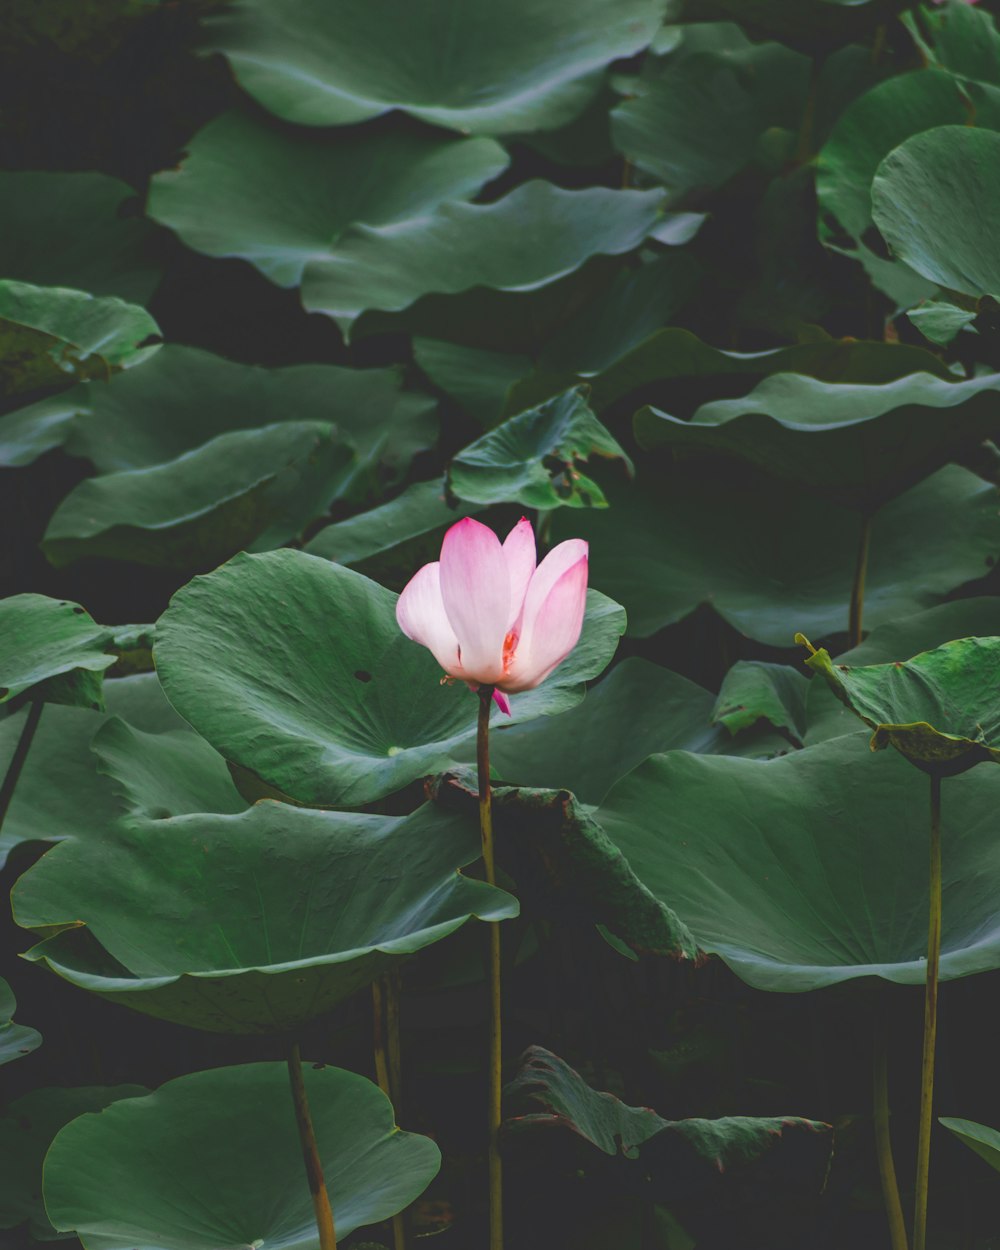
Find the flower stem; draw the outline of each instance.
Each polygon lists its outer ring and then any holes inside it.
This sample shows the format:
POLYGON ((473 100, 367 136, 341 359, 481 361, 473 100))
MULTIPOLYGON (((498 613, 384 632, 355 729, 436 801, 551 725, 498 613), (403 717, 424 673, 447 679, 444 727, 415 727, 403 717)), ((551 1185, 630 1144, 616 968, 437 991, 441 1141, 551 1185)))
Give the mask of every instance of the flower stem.
POLYGON ((934 1062, 937 1025, 938 983, 942 919, 941 814, 941 777, 931 774, 930 810, 929 931, 926 976, 923 1049, 913 1239, 914 1250, 925 1250, 933 1096, 934 1062))
POLYGON ((870 544, 872 518, 869 512, 863 514, 855 567, 854 579, 851 593, 849 623, 849 641, 851 648, 861 644, 865 585, 870 544))
POLYGON ((0 830, 3 825, 43 710, 44 704, 41 700, 35 700, 29 703, 27 715, 0 790, 0 830))
POLYGON ((306 1173, 313 1203, 319 1237, 320 1250, 337 1250, 337 1244, 333 1216, 308 1104, 302 1072, 299 1042, 292 1042, 289 1048, 287 1059, 292 1095, 306 1173))
MULTIPOLYGON (((490 1203, 489 1226, 489 1250, 503 1250, 502 1173, 498 1136, 501 1119, 502 1056, 501 1005, 501 942, 499 921, 489 922, 490 986, 488 1163, 490 1203)), ((481 686, 478 693, 480 701, 477 736, 477 764, 480 824, 485 875, 489 884, 496 885, 489 761, 489 722, 493 692, 493 687, 481 686)))
MULTIPOLYGON (((401 1090, 399 1027, 399 999, 400 979, 398 970, 394 970, 372 982, 373 1012, 373 1044, 377 1082, 381 1090, 392 1103, 397 1120, 400 1114, 401 1090)), ((406 1250, 406 1234, 403 1213, 399 1212, 392 1217, 394 1250, 406 1250)))
POLYGON ((891 1250, 908 1250, 908 1240, 897 1181, 891 1143, 889 1096, 888 1091, 888 1040, 889 1036, 887 1004, 884 993, 880 993, 875 1008, 873 1062, 873 1118, 877 1153, 883 1197, 889 1229, 891 1250))

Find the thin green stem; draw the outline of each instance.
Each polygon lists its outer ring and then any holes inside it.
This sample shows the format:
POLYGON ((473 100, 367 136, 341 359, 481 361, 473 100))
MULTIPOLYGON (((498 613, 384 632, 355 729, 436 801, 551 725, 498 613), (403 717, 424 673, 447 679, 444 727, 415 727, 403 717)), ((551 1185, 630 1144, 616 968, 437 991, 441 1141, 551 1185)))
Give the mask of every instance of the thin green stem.
MULTIPOLYGON (((394 970, 372 983, 373 1013, 373 1045, 377 1082, 381 1090, 392 1104, 397 1121, 400 1115, 401 1081, 399 1074, 399 1061, 400 1057, 398 996, 400 983, 398 971, 394 970)), ((399 1212, 392 1217, 394 1250, 406 1250, 406 1231, 403 1213, 399 1212)))
POLYGON ((324 1177, 307 1098, 302 1072, 300 1049, 298 1042, 292 1042, 289 1048, 287 1060, 292 1095, 306 1173, 312 1198, 319 1237, 320 1250, 336 1250, 337 1244, 332 1210, 324 1177))
POLYGON ((27 716, 0 789, 0 830, 3 825, 40 719, 44 705, 43 701, 37 700, 29 704, 27 716))
POLYGON ((908 1241, 892 1152, 888 1084, 889 1029, 887 1004, 884 993, 880 993, 875 1009, 873 1059, 873 1118, 877 1153, 883 1197, 889 1229, 891 1250, 908 1250, 908 1241))
MULTIPOLYGON (((489 922, 489 981, 490 987, 488 1161, 490 1205, 489 1220, 489 1250, 503 1250, 502 1171, 499 1149, 499 1131, 501 1119, 502 1060, 501 983, 501 939, 499 922, 489 922)), ((481 686, 478 693, 480 701, 477 735, 477 763, 480 827, 486 879, 491 886, 496 884, 489 760, 489 721, 494 687, 481 686)))
POLYGON ((864 596, 870 544, 872 521, 871 513, 863 513, 850 602, 849 629, 850 647, 858 646, 862 639, 864 596))
POLYGON ((930 851, 928 952, 927 956, 920 1109, 913 1235, 913 1250, 926 1250, 926 1235, 933 1100, 934 1062, 937 1026, 938 985, 942 916, 941 818, 941 777, 932 774, 930 797, 930 851))

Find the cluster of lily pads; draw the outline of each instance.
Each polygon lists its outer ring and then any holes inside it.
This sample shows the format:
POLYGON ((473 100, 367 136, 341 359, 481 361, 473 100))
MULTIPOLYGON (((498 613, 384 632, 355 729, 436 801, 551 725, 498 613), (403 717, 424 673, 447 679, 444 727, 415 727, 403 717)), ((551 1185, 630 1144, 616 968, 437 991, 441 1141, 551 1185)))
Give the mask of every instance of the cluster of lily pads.
POLYGON ((1000 965, 999 775, 1000 663, 1000 111, 1000 34, 989 3, 882 0, 427 0, 265 0, 18 4, 11 25, 11 160, 0 180, 0 503, 8 552, 0 611, 0 856, 12 900, 0 1000, 0 1224, 24 1244, 74 1236, 89 1250, 322 1247, 285 1066, 309 1108, 339 1245, 406 1247, 430 1229, 460 1250, 486 1246, 485 923, 503 923, 505 972, 504 1124, 508 1250, 572 1243, 584 1250, 714 1250, 739 1234, 749 1250, 869 1243, 918 1250, 957 1237, 956 1172, 987 1210, 966 1241, 978 1250, 1000 1217, 999 1182, 936 1127, 939 1121, 1000 1171, 1000 1094, 985 1071, 970 1102, 960 1038, 934 1086, 937 984, 978 976, 985 1016, 1000 965), (493 716, 490 750, 498 878, 483 881, 476 789, 477 700, 398 628, 397 594, 464 516, 505 532, 527 513, 545 548, 574 537, 590 543, 590 587, 580 643, 546 680, 493 716), (111 1023, 138 1012, 166 1037, 195 1034, 192 1064, 120 1068, 148 1084, 67 1079, 58 1066, 90 995, 111 1023), (841 1100, 760 1074, 750 1014, 774 1040, 803 1001, 860 1023, 875 1075, 856 1082, 833 1042, 817 1062, 841 1100), (73 125, 31 96, 39 65, 66 81, 73 125), (754 1224, 746 1191, 785 1186, 789 1219, 754 1224), (437 1014, 460 1038, 445 1061, 420 1043, 437 1014), (564 1028, 546 1013, 573 974, 582 988, 564 1028), (734 1097, 703 1093, 723 1066, 747 1074, 734 1097), (415 1090, 435 1080, 456 1105, 437 1119, 415 1090), (600 1018, 633 1031, 619 1052, 598 1040, 600 1018))

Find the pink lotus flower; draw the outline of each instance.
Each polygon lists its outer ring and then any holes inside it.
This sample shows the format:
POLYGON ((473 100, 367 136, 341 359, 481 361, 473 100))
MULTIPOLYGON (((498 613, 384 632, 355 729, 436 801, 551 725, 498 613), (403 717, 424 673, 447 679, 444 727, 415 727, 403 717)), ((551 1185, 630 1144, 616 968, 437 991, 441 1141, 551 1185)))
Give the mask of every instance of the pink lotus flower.
POLYGON ((522 518, 501 544, 493 530, 469 517, 450 527, 443 540, 440 561, 424 565, 406 585, 397 603, 396 614, 400 628, 410 638, 429 649, 449 676, 464 680, 475 691, 480 685, 495 686, 494 699, 504 713, 510 715, 509 695, 536 687, 568 656, 580 637, 585 606, 588 570, 588 543, 572 539, 557 545, 536 568, 535 537, 529 520, 522 518))

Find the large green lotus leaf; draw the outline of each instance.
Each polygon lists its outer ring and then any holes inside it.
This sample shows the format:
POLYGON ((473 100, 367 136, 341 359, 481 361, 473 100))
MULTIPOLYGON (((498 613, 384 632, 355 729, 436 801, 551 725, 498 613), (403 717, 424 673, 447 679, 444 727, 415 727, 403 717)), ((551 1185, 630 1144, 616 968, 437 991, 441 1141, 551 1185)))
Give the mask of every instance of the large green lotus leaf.
POLYGON ((515 503, 535 509, 607 507, 602 489, 580 471, 580 465, 595 457, 621 461, 630 475, 635 471, 630 458, 589 408, 586 388, 577 388, 509 419, 459 452, 449 464, 447 479, 450 492, 463 501, 484 506, 502 503, 515 503))
POLYGON ((0 280, 0 395, 13 395, 55 386, 65 386, 77 379, 107 376, 141 357, 141 345, 148 339, 159 336, 159 327, 144 309, 111 296, 99 297, 69 288, 37 286, 11 280, 0 280))
POLYGON ((644 74, 635 85, 634 94, 611 113, 612 136, 618 151, 665 186, 673 201, 719 187, 754 158, 757 139, 766 128, 794 124, 809 83, 808 59, 777 43, 751 44, 739 35, 741 46, 687 56, 678 62, 670 56, 658 71, 644 74))
POLYGON ((487 205, 448 203, 421 217, 392 226, 355 226, 344 232, 327 258, 309 262, 304 271, 301 297, 307 310, 328 313, 345 331, 364 310, 400 311, 407 308, 424 295, 465 292, 480 286, 508 292, 527 291, 550 284, 580 268, 589 257, 631 252, 654 231, 662 211, 663 191, 612 190, 598 185, 571 192, 539 179, 522 184, 501 199, 487 205))
POLYGON ((160 279, 160 272, 149 257, 150 224, 139 215, 136 192, 126 184, 101 172, 60 172, 22 171, 0 173, 0 272, 5 278, 46 286, 68 287, 98 296, 115 296, 135 304, 145 304, 160 279), (136 213, 127 216, 125 212, 130 200, 136 203, 136 213))
MULTIPOLYGON (((926 968, 928 794, 912 767, 894 751, 872 757, 864 732, 765 761, 673 752, 653 758, 617 784, 595 816, 648 890, 671 905, 705 951, 718 954, 746 982, 760 989, 798 992, 870 975, 905 984, 922 984, 926 968)), ((1000 967, 1000 924, 995 905, 1000 867, 994 820, 1000 796, 1000 773, 981 768, 948 783, 944 806, 944 910, 941 975, 944 980, 1000 967)))
POLYGON ((0 1066, 29 1054, 41 1045, 42 1037, 35 1029, 15 1023, 13 1019, 16 1008, 16 1000, 7 982, 0 978, 0 1066))
POLYGON ((489 139, 460 139, 435 133, 385 132, 375 135, 350 131, 330 136, 280 129, 254 117, 229 112, 207 124, 187 145, 188 154, 179 169, 161 172, 152 179, 148 209, 152 218, 172 228, 188 246, 211 256, 244 258, 281 287, 298 285, 306 262, 325 255, 348 226, 357 223, 386 227, 425 214, 444 202, 469 198, 506 168, 510 158, 499 144, 489 139))
POLYGON ((42 1171, 46 1153, 55 1135, 68 1123, 84 1113, 100 1111, 118 1100, 133 1098, 148 1093, 144 1087, 136 1085, 36 1089, 11 1103, 0 1121, 0 1148, 5 1166, 0 1172, 0 1228, 10 1229, 25 1225, 32 1238, 45 1241, 57 1240, 60 1236, 47 1216, 42 1196, 42 1171))
POLYGON ((778 373, 764 379, 744 398, 718 400, 701 406, 688 422, 647 406, 635 415, 635 435, 643 446, 689 447, 740 457, 792 482, 811 485, 846 504, 869 512, 936 470, 964 448, 1000 433, 1000 374, 988 374, 964 382, 946 381, 922 372, 877 385, 834 384, 793 373, 778 373))
MULTIPOLYGON (((85 1247, 115 1245, 172 1250, 217 1250, 221 1247, 263 1246, 284 1250, 317 1250, 319 1242, 284 1063, 258 1063, 194 1073, 169 1082, 148 1097, 123 1101, 99 1115, 85 1114, 60 1131, 45 1160, 44 1204, 56 1228, 77 1231, 85 1247)), ((390 1101, 366 1078, 336 1067, 303 1065, 303 1078, 339 1240, 360 1226, 377 1223, 404 1208, 421 1193, 440 1168, 440 1152, 431 1140, 396 1128, 390 1101)))
MULTIPOLYGON (((835 657, 835 663, 856 666, 890 662, 902 655, 911 656, 934 648, 956 638, 1000 635, 1000 597, 958 599, 878 626, 857 646, 835 657)), ((806 707, 807 729, 806 744, 810 745, 835 737, 858 732, 858 719, 833 693, 826 681, 814 679, 810 681, 806 707)))
POLYGON ((209 20, 211 45, 225 53, 240 84, 270 112, 289 121, 318 126, 345 125, 398 108, 431 123, 466 133, 496 134, 561 127, 582 112, 601 87, 600 69, 612 60, 636 54, 651 41, 664 16, 666 0, 584 0, 570 9, 537 0, 511 0, 500 7, 485 0, 472 0, 457 11, 449 0, 430 0, 417 9, 404 0, 387 0, 376 9, 362 0, 245 0, 209 20))
POLYGON ((708 691, 674 672, 638 658, 628 658, 590 689, 584 702, 556 719, 541 719, 509 728, 497 727, 491 737, 491 770, 504 782, 523 787, 553 787, 568 790, 584 803, 599 803, 614 783, 651 755, 676 748, 694 751, 715 751, 722 735, 710 725, 713 697, 708 691))
MULTIPOLYGON (((582 804, 565 790, 495 787, 493 792, 498 864, 518 882, 519 893, 534 913, 576 924, 595 924, 608 930, 616 938, 615 949, 629 948, 636 954, 651 954, 683 961, 696 960, 700 953, 694 936, 667 903, 654 895, 638 877, 622 853, 582 804)), ((478 797, 474 770, 439 775, 429 789, 437 804, 463 814, 470 821, 478 818, 478 797)))
MULTIPOLYGON (((631 634, 644 637, 685 617, 705 602, 738 630, 764 643, 788 647, 796 627, 819 638, 846 629, 860 523, 856 513, 757 473, 745 465, 687 462, 659 468, 625 491, 609 490, 610 509, 572 513, 572 526, 559 511, 553 517, 553 538, 580 536, 590 541, 590 583, 625 605, 631 634)), ((885 506, 873 520, 865 600, 865 621, 869 627, 930 607, 959 585, 983 575, 996 556, 1000 537, 996 490, 964 469, 949 465, 885 506)))
MULTIPOLYGON (((87 708, 52 706, 44 708, 0 833, 0 868, 18 844, 58 841, 68 837, 101 837, 124 811, 108 780, 97 772, 98 761, 89 748, 94 735, 107 718, 87 708)), ((0 721, 0 773, 6 773, 28 714, 26 708, 0 721)))
POLYGON ((245 810, 247 806, 234 785, 224 760, 210 745, 187 727, 177 730, 146 732, 135 728, 118 717, 112 717, 96 732, 90 747, 99 760, 98 771, 112 780, 112 788, 129 811, 153 819, 161 819, 196 813, 236 814, 245 810))
POLYGON ((940 1117, 939 1122, 996 1170, 1000 1171, 1000 1132, 981 1124, 958 1118, 940 1117))
POLYGON ((517 900, 502 891, 461 874, 460 869, 480 855, 476 819, 426 806, 407 818, 316 811, 264 799, 238 815, 207 813, 157 820, 130 818, 99 841, 68 840, 55 848, 19 879, 12 898, 18 924, 50 935, 28 954, 72 983, 162 1019, 218 1032, 273 1033, 293 1030, 324 1013, 406 957, 455 931, 473 917, 499 921, 517 914, 517 900))
POLYGON ((505 1090, 506 1098, 521 1113, 505 1121, 507 1133, 561 1127, 571 1131, 609 1155, 639 1160, 658 1190, 668 1184, 679 1163, 692 1152, 716 1172, 754 1160, 774 1146, 787 1131, 805 1131, 817 1134, 830 1133, 830 1125, 793 1116, 666 1120, 649 1107, 631 1107, 609 1093, 593 1090, 569 1064, 537 1044, 524 1053, 518 1073, 505 1090))
POLYGON ((916 372, 928 372, 947 379, 951 377, 942 361, 925 348, 848 339, 819 341, 753 353, 728 352, 707 344, 683 327, 669 327, 657 331, 595 376, 540 370, 513 386, 507 398, 507 412, 516 412, 532 406, 578 382, 587 381, 591 386, 591 405, 599 412, 637 392, 650 398, 662 389, 666 403, 671 393, 670 384, 681 379, 724 375, 767 376, 777 373, 799 373, 830 382, 880 384, 916 372))
POLYGON ((995 694, 1000 673, 1000 637, 972 637, 954 640, 905 660, 866 666, 834 665, 825 647, 815 651, 801 634, 795 638, 811 649, 806 664, 826 679, 836 696, 874 731, 870 742, 873 751, 893 746, 911 762, 927 772, 949 777, 983 762, 1000 762, 1000 703, 995 694))
POLYGON ((787 665, 748 660, 736 662, 726 674, 710 716, 712 723, 723 726, 734 736, 757 725, 762 719, 776 728, 786 730, 794 741, 801 743, 806 730, 806 699, 810 684, 801 673, 787 665))
MULTIPOLYGON (((254 556, 240 555, 211 575, 195 579, 175 595, 159 625, 154 657, 164 690, 178 711, 225 757, 302 803, 360 807, 448 765, 454 750, 474 737, 477 702, 460 682, 442 686, 440 668, 429 652, 403 635, 395 619, 396 595, 355 572, 304 553, 289 550, 254 556)), ((592 592, 580 643, 546 683, 513 699, 515 721, 563 711, 583 697, 583 682, 597 676, 610 661, 625 623, 621 607, 592 592)))
MULTIPOLYGON (((395 579, 401 587, 413 572, 414 564, 408 555, 416 544, 426 549, 428 559, 436 558, 445 528, 464 517, 482 511, 478 506, 448 500, 443 479, 414 483, 388 503, 325 527, 305 547, 306 552, 349 566, 370 565, 376 557, 383 557, 378 561, 382 574, 390 567, 401 575, 395 579)), ((383 575, 379 580, 389 580, 383 575)))
POLYGON ((906 266, 888 262, 874 253, 863 238, 872 227, 871 198, 872 183, 880 162, 896 147, 911 136, 940 125, 966 123, 970 113, 969 102, 956 78, 940 69, 922 69, 888 78, 851 103, 839 118, 816 160, 816 186, 820 212, 820 236, 829 246, 862 260, 876 284, 901 305, 908 306, 933 293, 933 288, 906 266))
POLYGON ((154 467, 115 472, 84 480, 62 501, 50 521, 40 545, 51 563, 60 566, 86 556, 99 556, 155 566, 188 569, 210 568, 244 547, 274 548, 297 536, 349 486, 356 467, 352 448, 335 440, 333 427, 316 422, 284 422, 279 424, 221 434, 198 448, 154 467))
POLYGON ((333 422, 341 439, 353 445, 360 460, 378 467, 379 479, 396 480, 404 474, 414 453, 432 446, 438 434, 435 401, 427 396, 401 391, 402 373, 398 368, 353 369, 324 365, 297 365, 271 369, 234 362, 196 348, 168 344, 141 368, 115 376, 110 386, 95 384, 79 393, 79 412, 67 450, 90 459, 101 472, 153 467, 195 449, 219 434, 289 422, 333 422))
POLYGON ((34 697, 53 702, 90 705, 94 700, 93 686, 87 682, 82 687, 72 679, 78 674, 100 674, 115 662, 112 629, 96 624, 82 606, 36 594, 20 594, 0 601, 0 704, 33 689, 34 697))
POLYGON ((995 221, 995 207, 1000 178, 1000 133, 963 126, 940 126, 906 140, 881 162, 872 185, 872 218, 893 252, 921 275, 947 289, 972 297, 1000 295, 1000 252, 995 221))

